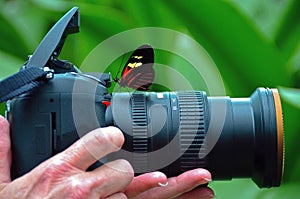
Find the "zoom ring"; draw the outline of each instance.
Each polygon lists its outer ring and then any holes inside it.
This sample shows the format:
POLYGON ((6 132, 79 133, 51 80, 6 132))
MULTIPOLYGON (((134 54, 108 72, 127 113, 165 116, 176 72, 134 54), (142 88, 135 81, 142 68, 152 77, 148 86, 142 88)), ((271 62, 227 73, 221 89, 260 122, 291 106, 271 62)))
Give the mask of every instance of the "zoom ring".
POLYGON ((135 170, 142 171, 146 171, 147 167, 147 162, 148 142, 147 140, 148 136, 147 125, 146 96, 142 93, 133 93, 131 102, 132 104, 132 122, 133 144, 133 165, 135 169, 135 170))
POLYGON ((206 147, 205 135, 206 135, 205 121, 204 112, 204 99, 202 91, 184 91, 182 92, 178 92, 178 99, 180 114, 180 125, 179 129, 180 137, 181 156, 180 160, 181 168, 181 172, 201 167, 205 167, 205 159, 200 157, 205 157, 206 147))

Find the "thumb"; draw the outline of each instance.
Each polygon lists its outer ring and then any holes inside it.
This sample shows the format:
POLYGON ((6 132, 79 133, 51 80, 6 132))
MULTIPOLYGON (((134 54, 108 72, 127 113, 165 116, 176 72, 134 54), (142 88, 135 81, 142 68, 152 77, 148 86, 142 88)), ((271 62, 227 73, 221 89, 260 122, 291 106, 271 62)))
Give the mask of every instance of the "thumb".
POLYGON ((0 184, 3 183, 7 183, 11 181, 10 173, 11 159, 11 147, 9 131, 9 124, 5 118, 2 118, 4 117, 0 115, 0 184))

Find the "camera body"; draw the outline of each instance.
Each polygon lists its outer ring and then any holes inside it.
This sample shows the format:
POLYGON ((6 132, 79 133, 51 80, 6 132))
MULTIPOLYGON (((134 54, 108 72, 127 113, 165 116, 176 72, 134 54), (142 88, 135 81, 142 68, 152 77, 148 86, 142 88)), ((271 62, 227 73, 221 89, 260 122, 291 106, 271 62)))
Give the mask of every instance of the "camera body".
MULTIPOLYGON (((79 138, 79 136, 92 130, 99 127, 106 126, 105 121, 105 115, 106 105, 101 102, 109 102, 111 96, 108 92, 107 87, 86 76, 71 72, 73 73, 65 73, 55 74, 52 80, 43 83, 31 91, 15 98, 7 104, 7 116, 11 125, 11 134, 13 153, 12 169, 13 179, 24 174, 46 159, 63 150, 79 138), (72 115, 74 108, 79 111, 88 118, 91 112, 95 112, 97 117, 87 119, 83 121, 77 121, 76 125, 72 115), (72 101, 75 97, 80 107, 72 107, 72 101), (73 89, 75 82, 81 86, 77 91, 73 89), (91 110, 91 104, 95 105, 93 110, 91 110)), ((110 78, 110 74, 100 74, 100 79, 109 84, 110 78)))
MULTIPOLYGON (((119 127, 124 134, 125 142, 121 151, 105 157, 105 160, 97 161, 90 169, 97 167, 108 161, 119 158, 125 158, 132 164, 136 174, 158 170, 162 171, 168 176, 173 176, 194 168, 206 168, 212 173, 214 180, 230 180, 235 177, 244 178, 251 178, 260 187, 280 186, 283 172, 283 123, 280 99, 277 89, 259 88, 248 98, 207 97, 204 91, 141 92, 109 93, 108 89, 111 84, 111 75, 106 73, 96 74, 81 73, 71 62, 58 60, 58 57, 68 34, 79 32, 79 9, 75 7, 63 16, 52 28, 47 34, 34 53, 28 59, 15 78, 8 78, 9 81, 0 82, 0 100, 8 100, 6 114, 11 126, 11 134, 13 158, 12 163, 12 178, 14 179, 28 172, 43 161, 62 151, 91 130, 101 127, 113 125, 119 127), (12 80, 22 78, 23 73, 27 76, 23 82, 27 83, 11 93, 4 89, 5 85, 9 86, 12 80), (41 77, 28 79, 32 71, 41 71, 41 77), (3 93, 7 93, 6 98, 2 98, 3 93)), ((142 71, 138 70, 136 74, 130 73, 134 76, 142 71)))

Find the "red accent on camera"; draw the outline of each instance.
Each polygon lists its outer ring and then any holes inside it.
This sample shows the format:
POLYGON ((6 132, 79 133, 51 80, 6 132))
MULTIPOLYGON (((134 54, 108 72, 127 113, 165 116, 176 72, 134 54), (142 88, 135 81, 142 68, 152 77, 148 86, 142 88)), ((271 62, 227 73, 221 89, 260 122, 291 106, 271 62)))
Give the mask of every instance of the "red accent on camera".
POLYGON ((102 104, 106 105, 106 109, 109 105, 110 107, 111 102, 109 101, 102 101, 102 104))

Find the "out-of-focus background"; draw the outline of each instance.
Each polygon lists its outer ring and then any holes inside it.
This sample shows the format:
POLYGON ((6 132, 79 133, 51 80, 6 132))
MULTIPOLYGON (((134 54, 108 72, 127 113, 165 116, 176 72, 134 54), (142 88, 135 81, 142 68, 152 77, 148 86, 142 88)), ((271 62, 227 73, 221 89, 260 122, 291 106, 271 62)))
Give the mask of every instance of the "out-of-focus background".
MULTIPOLYGON (((223 182, 212 182, 210 186, 214 189, 217 198, 239 198, 248 199, 259 198, 264 199, 273 198, 299 198, 300 176, 300 151, 299 147, 300 135, 299 131, 300 99, 300 1, 296 0, 196 0, 187 1, 173 0, 154 0, 150 1, 142 0, 80 0, 76 1, 58 0, 49 1, 45 0, 0 0, 0 80, 16 72, 25 61, 27 55, 32 54, 36 47, 52 25, 68 10, 74 6, 78 6, 81 14, 81 33, 69 36, 60 57, 71 61, 79 67, 91 50, 104 40, 120 32, 141 27, 162 27, 178 31, 190 36, 203 46, 215 63, 222 76, 226 90, 226 94, 232 97, 248 97, 258 86, 279 88, 283 104, 286 148, 285 159, 285 172, 282 186, 278 188, 264 189, 258 189, 252 181, 247 179, 241 179, 223 182)), ((155 54, 171 66, 174 61, 169 57, 164 59, 159 50, 155 54)), ((4 114, 5 109, 4 102, 0 106, 0 114, 4 114)), ((115 74, 119 67, 118 63, 111 73, 115 74)), ((181 67, 184 71, 184 62, 181 67)))

